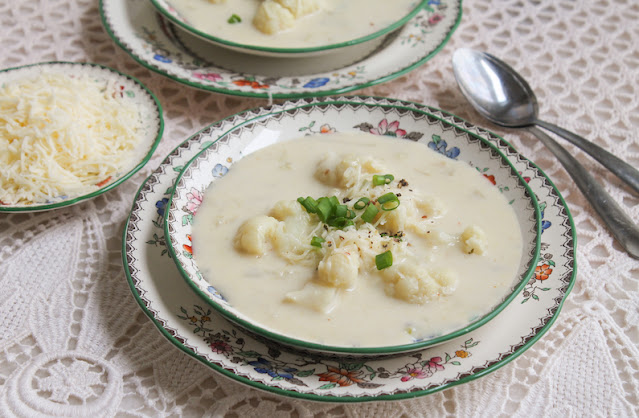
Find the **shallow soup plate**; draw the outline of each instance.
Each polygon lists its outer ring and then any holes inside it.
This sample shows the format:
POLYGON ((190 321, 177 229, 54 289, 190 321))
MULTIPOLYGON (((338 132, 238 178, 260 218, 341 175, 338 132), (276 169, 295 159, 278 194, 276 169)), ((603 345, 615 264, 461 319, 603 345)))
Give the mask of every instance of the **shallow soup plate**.
POLYGON ((479 327, 494 318, 520 292, 533 275, 539 257, 540 243, 540 212, 535 195, 507 158, 495 147, 477 135, 453 125, 424 110, 384 103, 369 97, 364 104, 361 99, 344 97, 308 103, 303 101, 286 103, 286 110, 263 113, 264 108, 255 112, 256 117, 234 125, 216 140, 206 144, 205 148, 182 168, 173 188, 171 197, 166 207, 164 227, 169 251, 182 276, 192 289, 214 307, 222 316, 255 335, 298 349, 315 353, 361 356, 381 356, 418 350, 456 338, 479 327), (216 280, 234 279, 229 277, 205 278, 197 264, 197 248, 193 250, 192 239, 194 218, 207 188, 226 174, 236 162, 253 152, 273 144, 317 134, 363 131, 375 134, 388 141, 414 141, 449 158, 466 162, 497 187, 514 210, 523 245, 520 259, 515 261, 517 268, 501 299, 480 315, 474 314, 464 320, 461 326, 406 343, 393 341, 377 346, 329 345, 320 344, 275 331, 262 325, 235 307, 218 288, 216 280))

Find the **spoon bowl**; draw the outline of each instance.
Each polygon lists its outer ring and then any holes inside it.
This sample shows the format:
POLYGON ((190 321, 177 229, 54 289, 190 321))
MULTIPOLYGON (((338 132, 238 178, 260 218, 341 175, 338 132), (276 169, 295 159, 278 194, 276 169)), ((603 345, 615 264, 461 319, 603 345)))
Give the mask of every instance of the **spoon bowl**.
POLYGON ((462 48, 457 50, 453 57, 453 68, 455 77, 463 94, 480 114, 495 124, 507 127, 523 127, 535 124, 538 113, 538 104, 535 94, 529 85, 512 67, 492 56, 475 50, 462 48))

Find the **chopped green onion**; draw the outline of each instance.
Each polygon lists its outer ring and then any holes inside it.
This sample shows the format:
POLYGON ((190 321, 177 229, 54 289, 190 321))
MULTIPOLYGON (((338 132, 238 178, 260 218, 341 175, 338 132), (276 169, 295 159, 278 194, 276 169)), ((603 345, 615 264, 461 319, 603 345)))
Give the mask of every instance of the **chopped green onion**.
POLYGON ((335 196, 331 196, 329 199, 333 207, 340 205, 339 199, 335 196))
POLYGON ((334 217, 338 218, 342 218, 346 217, 348 213, 348 209, 346 205, 336 205, 334 211, 334 217))
POLYGON ((320 220, 325 223, 329 218, 332 214, 334 205, 331 202, 328 197, 322 197, 317 200, 317 210, 316 212, 320 220))
POLYGON ((356 217, 356 213, 352 210, 348 209, 347 213, 346 218, 350 219, 354 219, 356 217))
POLYGON ((376 255, 375 260, 376 266, 378 270, 382 270, 391 266, 393 262, 392 253, 390 250, 386 251, 386 252, 376 255))
POLYGON ((321 248, 323 242, 325 242, 326 241, 322 238, 317 236, 314 236, 311 240, 311 241, 310 245, 316 247, 321 248))
POLYGON ((361 219, 365 221, 366 222, 372 222, 376 215, 378 214, 379 210, 375 205, 369 205, 361 216, 361 219))
POLYGON ((377 200, 380 205, 382 210, 386 211, 390 211, 395 209, 399 206, 400 202, 398 196, 391 192, 380 196, 377 200))
POLYGON ((307 210, 308 213, 316 213, 317 211, 317 203, 312 197, 308 196, 307 198, 300 197, 296 200, 307 210))
POLYGON ((376 186, 385 185, 390 183, 394 180, 394 176, 390 174, 385 174, 387 175, 373 175, 373 185, 376 186))
POLYGON ((344 217, 339 217, 341 218, 332 218, 327 221, 327 225, 341 229, 354 225, 354 222, 350 219, 348 219, 344 217))
POLYGON ((353 206, 353 208, 357 210, 361 210, 365 208, 367 206, 370 201, 370 199, 366 197, 361 197, 353 206))
POLYGON ((236 14, 232 14, 232 15, 228 20, 227 22, 230 24, 241 23, 242 19, 236 14))

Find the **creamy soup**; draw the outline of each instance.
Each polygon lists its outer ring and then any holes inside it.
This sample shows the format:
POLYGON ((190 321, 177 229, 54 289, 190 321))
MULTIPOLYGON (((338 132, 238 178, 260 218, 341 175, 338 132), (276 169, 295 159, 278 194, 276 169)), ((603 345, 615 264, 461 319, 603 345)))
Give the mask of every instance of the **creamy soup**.
POLYGON ((327 345, 367 347, 403 344, 449 332, 486 313, 506 295, 517 272, 522 252, 522 238, 515 213, 498 188, 466 163, 450 159, 412 141, 390 140, 370 134, 351 132, 307 137, 270 146, 252 153, 234 164, 228 173, 209 187, 195 217, 192 236, 194 256, 205 278, 240 312, 262 327, 295 338, 327 345), (299 203, 309 196, 314 198, 339 196, 339 203, 349 208, 353 225, 329 226, 299 203), (370 205, 385 206, 375 216, 364 221, 364 213, 370 205), (391 251, 392 262, 379 265, 377 255, 391 251), (356 204, 363 195, 371 198, 366 209, 356 204), (391 194, 397 198, 381 205, 382 197, 391 194))
POLYGON ((240 44, 279 48, 303 48, 334 44, 352 40, 368 35, 385 28, 409 14, 419 2, 415 0, 396 0, 392 1, 374 0, 324 0, 318 1, 322 8, 312 13, 295 19, 291 27, 277 33, 265 34, 254 25, 254 18, 261 2, 260 0, 229 0, 215 4, 205 0, 170 0, 170 3, 191 26, 205 33, 240 44))

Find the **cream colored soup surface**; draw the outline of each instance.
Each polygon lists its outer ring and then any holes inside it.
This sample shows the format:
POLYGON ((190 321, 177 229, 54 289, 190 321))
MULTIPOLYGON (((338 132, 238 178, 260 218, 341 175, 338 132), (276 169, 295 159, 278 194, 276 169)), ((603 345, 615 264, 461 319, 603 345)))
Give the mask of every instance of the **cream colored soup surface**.
MULTIPOLYGON (((390 140, 366 133, 342 133, 307 137, 276 144, 257 151, 236 162, 225 176, 210 186, 196 215, 192 234, 195 259, 205 278, 222 293, 232 306, 262 327, 294 338, 327 345, 364 347, 398 345, 452 331, 488 311, 505 296, 517 271, 522 251, 522 239, 515 213, 496 187, 466 163, 449 159, 420 144, 409 141, 390 140), (266 242, 267 251, 259 256, 247 253, 234 244, 239 231, 248 220, 267 215, 282 201, 294 201, 301 196, 321 197, 334 195, 337 189, 318 179, 318 164, 326 164, 325 153, 334 152, 331 158, 337 161, 346 156, 378 161, 395 179, 391 185, 379 186, 379 193, 393 190, 400 194, 400 206, 408 207, 410 196, 420 196, 445 209, 429 216, 418 216, 421 233, 406 229, 401 240, 393 241, 415 256, 411 258, 397 252, 391 270, 408 262, 416 262, 433 272, 444 272, 454 279, 454 286, 444 287, 417 303, 408 301, 374 268, 360 266, 356 282, 333 289, 335 295, 329 303, 307 304, 294 302, 287 296, 318 283, 317 261, 324 250, 309 246, 308 254, 316 260, 299 264, 277 253, 274 242, 266 242), (471 227, 484 230, 483 255, 464 246, 462 235, 471 227), (408 183, 398 190, 400 179, 408 183)), ((371 176, 365 173, 361 177, 365 183, 371 176)), ((353 196, 350 206, 360 197, 353 196)), ((310 237, 302 237, 305 246, 310 237)), ((326 281, 318 286, 326 290, 326 281)))
POLYGON ((321 10, 309 15, 298 18, 292 28, 271 35, 260 32, 253 24, 253 19, 260 4, 260 0, 229 0, 215 4, 205 0, 170 0, 169 3, 195 28, 205 33, 240 44, 277 48, 306 48, 345 42, 368 35, 385 28, 409 14, 418 3, 414 0, 395 0, 391 2, 382 0, 323 0, 321 10), (241 22, 230 24, 228 19, 235 14, 241 18, 241 22))

